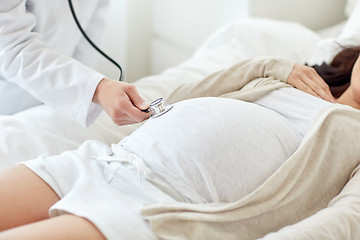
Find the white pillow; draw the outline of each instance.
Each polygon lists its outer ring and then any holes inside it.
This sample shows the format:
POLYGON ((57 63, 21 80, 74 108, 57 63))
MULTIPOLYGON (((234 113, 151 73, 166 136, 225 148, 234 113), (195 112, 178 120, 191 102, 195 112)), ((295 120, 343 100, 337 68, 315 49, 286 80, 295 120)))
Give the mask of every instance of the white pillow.
POLYGON ((350 16, 352 12, 355 7, 356 4, 358 0, 347 0, 347 2, 345 8, 345 14, 348 18, 350 16))

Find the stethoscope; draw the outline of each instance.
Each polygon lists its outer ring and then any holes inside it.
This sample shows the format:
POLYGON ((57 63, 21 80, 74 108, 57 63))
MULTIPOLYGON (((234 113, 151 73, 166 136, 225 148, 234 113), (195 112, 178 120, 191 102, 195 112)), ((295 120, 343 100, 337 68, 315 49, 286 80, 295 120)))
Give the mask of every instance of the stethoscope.
MULTIPOLYGON (((77 26, 84 37, 93 48, 97 51, 104 57, 112 63, 118 68, 120 72, 119 81, 123 81, 123 71, 121 65, 119 64, 105 53, 91 40, 83 29, 78 19, 73 6, 72 0, 68 0, 69 5, 72 15, 77 26)), ((164 102, 163 98, 158 98, 151 103, 148 109, 141 111, 147 112, 151 112, 150 118, 156 118, 166 113, 170 110, 172 109, 173 105, 165 105, 164 102)))
POLYGON ((146 112, 151 112, 150 118, 156 118, 160 116, 161 116, 169 111, 173 108, 173 105, 165 105, 164 102, 163 98, 159 98, 155 100, 150 104, 150 105, 148 109, 144 110, 146 112))
POLYGON ((83 29, 78 19, 73 6, 72 0, 68 0, 69 5, 72 15, 77 26, 84 37, 93 48, 97 51, 104 57, 112 63, 118 68, 120 72, 119 81, 123 81, 123 71, 121 66, 114 60, 106 54, 91 40, 83 29))

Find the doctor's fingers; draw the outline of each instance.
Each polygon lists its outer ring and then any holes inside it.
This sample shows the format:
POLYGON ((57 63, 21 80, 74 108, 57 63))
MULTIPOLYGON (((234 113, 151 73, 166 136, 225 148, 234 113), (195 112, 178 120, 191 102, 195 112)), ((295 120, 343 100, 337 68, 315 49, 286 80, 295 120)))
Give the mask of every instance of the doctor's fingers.
POLYGON ((133 124, 141 122, 147 119, 148 117, 147 115, 145 118, 137 119, 132 118, 131 116, 126 113, 123 113, 122 115, 117 118, 112 118, 112 119, 115 124, 120 126, 123 125, 133 124))
POLYGON ((116 108, 111 116, 111 117, 114 123, 118 124, 116 125, 120 125, 131 124, 141 122, 149 118, 150 114, 150 113, 143 112, 133 105, 133 104, 129 99, 121 101, 117 106, 113 106, 116 108))
POLYGON ((148 105, 142 97, 141 97, 136 88, 134 85, 129 85, 131 84, 127 85, 125 89, 124 90, 135 107, 136 107, 141 110, 145 110, 145 109, 149 108, 149 103, 148 105))
POLYGON ((121 126, 125 125, 129 125, 134 124, 139 122, 131 121, 119 120, 117 121, 113 121, 116 125, 121 126))
POLYGON ((141 122, 149 118, 150 117, 150 113, 148 112, 144 112, 140 110, 136 107, 134 106, 132 106, 127 109, 126 114, 128 115, 128 119, 131 119, 136 122, 141 122))
POLYGON ((124 125, 135 124, 143 121, 147 119, 148 117, 144 119, 139 121, 140 120, 136 120, 132 118, 128 115, 126 115, 126 117, 121 118, 117 119, 113 119, 113 121, 116 125, 120 126, 124 125))

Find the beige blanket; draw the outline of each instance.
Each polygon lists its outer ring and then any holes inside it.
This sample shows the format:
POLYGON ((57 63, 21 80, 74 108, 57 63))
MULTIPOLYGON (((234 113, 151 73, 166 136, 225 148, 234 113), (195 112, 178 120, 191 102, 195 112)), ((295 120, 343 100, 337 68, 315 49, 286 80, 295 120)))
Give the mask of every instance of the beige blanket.
MULTIPOLYGON (((323 110, 308 131, 300 147, 271 177, 252 193, 236 202, 230 203, 195 204, 172 202, 144 206, 142 210, 143 218, 148 221, 156 235, 161 239, 254 239, 264 237, 264 239, 358 239, 360 235, 360 177, 355 170, 360 161, 360 111, 340 105, 334 105, 323 110), (355 175, 349 181, 352 171, 355 175)), ((260 59, 242 62, 229 69, 217 73, 198 83, 187 83, 178 88, 169 99, 171 103, 187 98, 206 96, 219 96, 251 101, 262 96, 268 92, 277 88, 290 86, 285 83, 294 63, 279 59, 260 59)))

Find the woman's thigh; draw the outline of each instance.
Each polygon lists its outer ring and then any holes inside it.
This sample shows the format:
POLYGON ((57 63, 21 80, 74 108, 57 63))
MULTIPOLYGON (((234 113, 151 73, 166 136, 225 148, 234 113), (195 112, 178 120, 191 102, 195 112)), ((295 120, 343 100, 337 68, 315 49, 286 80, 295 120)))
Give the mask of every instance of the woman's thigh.
POLYGON ((0 170, 0 231, 22 225, 49 218, 48 209, 59 200, 58 195, 39 177, 29 169, 21 164, 5 170, 0 170))
POLYGON ((61 216, 22 226, 11 229, 0 233, 0 240, 7 239, 27 240, 50 239, 66 239, 70 240, 73 239, 100 240, 105 239, 103 235, 100 232, 92 223, 85 219, 69 214, 61 215, 61 216))

